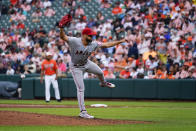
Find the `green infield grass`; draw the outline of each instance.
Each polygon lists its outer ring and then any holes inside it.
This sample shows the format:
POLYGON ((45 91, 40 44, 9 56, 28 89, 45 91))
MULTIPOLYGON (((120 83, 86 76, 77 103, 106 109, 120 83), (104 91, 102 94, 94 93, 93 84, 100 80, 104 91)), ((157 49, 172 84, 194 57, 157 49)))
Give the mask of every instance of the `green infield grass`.
MULTIPOLYGON (((97 131, 137 131, 196 131, 196 102, 170 102, 162 101, 164 102, 152 101, 103 101, 87 100, 85 105, 98 104, 106 104, 109 106, 106 108, 87 108, 88 112, 93 115, 97 118, 110 119, 135 120, 140 121, 151 121, 154 123, 148 124, 142 124, 120 125, 96 126, 0 126, 0 131, 24 131, 22 130, 29 131, 60 131, 58 130, 67 131, 77 130, 82 131, 92 131, 90 130, 97 131)), ((0 108, 0 110, 28 112, 44 114, 51 114, 67 116, 78 116, 79 112, 79 108, 0 108)), ((0 104, 41 104, 39 105, 47 104, 42 100, 0 100, 0 104)), ((64 100, 60 103, 53 100, 48 105, 77 105, 77 100, 64 100)))

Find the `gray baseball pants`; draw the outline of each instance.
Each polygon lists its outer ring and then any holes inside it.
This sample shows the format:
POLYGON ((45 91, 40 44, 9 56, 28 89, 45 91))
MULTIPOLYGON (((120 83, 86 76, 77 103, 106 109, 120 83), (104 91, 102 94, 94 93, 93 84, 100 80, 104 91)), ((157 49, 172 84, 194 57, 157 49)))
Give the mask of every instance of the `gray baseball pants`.
POLYGON ((104 77, 103 73, 101 69, 98 65, 93 62, 89 60, 88 61, 85 65, 81 66, 73 66, 75 65, 71 64, 71 71, 75 84, 77 88, 77 97, 80 110, 81 111, 86 110, 85 108, 84 97, 85 85, 84 87, 83 74, 85 72, 92 73, 98 76, 99 80, 102 82, 104 82, 104 77))

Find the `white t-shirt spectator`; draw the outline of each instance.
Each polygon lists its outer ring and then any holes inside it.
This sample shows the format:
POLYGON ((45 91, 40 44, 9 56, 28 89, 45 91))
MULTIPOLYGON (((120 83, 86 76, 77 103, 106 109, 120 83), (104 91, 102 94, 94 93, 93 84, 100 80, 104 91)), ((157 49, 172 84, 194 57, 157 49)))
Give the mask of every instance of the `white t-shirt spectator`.
POLYGON ((14 71, 11 67, 11 69, 7 69, 6 74, 7 75, 14 75, 14 71))
POLYGON ((148 48, 150 45, 150 41, 152 40, 149 39, 147 40, 143 40, 143 42, 138 45, 139 54, 144 54, 144 53, 149 51, 149 48, 148 48))
POLYGON ((139 73, 145 74, 144 73, 144 68, 142 67, 140 68, 138 68, 136 72, 139 73))
POLYGON ((52 5, 50 1, 46 0, 43 2, 44 9, 45 8, 50 7, 52 5))
POLYGON ((30 11, 31 10, 31 6, 28 4, 22 4, 21 7, 24 11, 30 11))
POLYGON ((80 31, 81 31, 86 27, 86 23, 84 22, 80 22, 76 24, 76 29, 80 31))
POLYGON ((30 4, 32 1, 33 0, 26 0, 26 2, 30 4))
POLYGON ((130 75, 132 79, 136 79, 137 77, 138 72, 131 72, 130 75))
POLYGON ((44 13, 45 16, 50 17, 55 15, 55 11, 53 9, 49 8, 47 8, 47 9, 44 13))

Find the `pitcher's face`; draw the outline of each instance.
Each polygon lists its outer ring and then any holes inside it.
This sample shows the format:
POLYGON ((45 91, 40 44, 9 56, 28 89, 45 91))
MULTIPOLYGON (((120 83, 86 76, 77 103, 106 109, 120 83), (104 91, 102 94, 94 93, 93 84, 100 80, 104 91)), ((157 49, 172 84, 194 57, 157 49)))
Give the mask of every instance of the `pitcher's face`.
POLYGON ((90 35, 85 35, 86 38, 85 39, 88 44, 92 42, 92 37, 94 36, 90 35))

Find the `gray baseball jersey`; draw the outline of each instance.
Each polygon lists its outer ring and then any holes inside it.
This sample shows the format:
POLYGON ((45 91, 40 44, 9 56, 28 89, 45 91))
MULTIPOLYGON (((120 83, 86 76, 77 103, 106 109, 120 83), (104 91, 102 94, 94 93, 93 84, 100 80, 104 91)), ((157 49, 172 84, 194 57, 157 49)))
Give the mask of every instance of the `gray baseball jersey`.
POLYGON ((97 42, 91 42, 89 45, 85 46, 82 44, 82 39, 80 38, 72 37, 68 37, 68 44, 70 48, 71 60, 73 64, 86 64, 89 56, 90 56, 92 52, 96 50, 99 46, 97 42))
POLYGON ((79 107, 81 111, 86 110, 84 102, 84 90, 85 90, 83 78, 83 72, 87 72, 92 73, 98 76, 102 83, 103 81, 104 83, 104 78, 103 73, 99 66, 94 63, 87 58, 91 55, 91 53, 94 51, 99 47, 100 47, 98 43, 96 42, 91 42, 89 45, 85 46, 83 44, 81 38, 72 37, 68 37, 68 43, 70 48, 71 60, 71 71, 75 84, 77 88, 77 95, 79 107))

